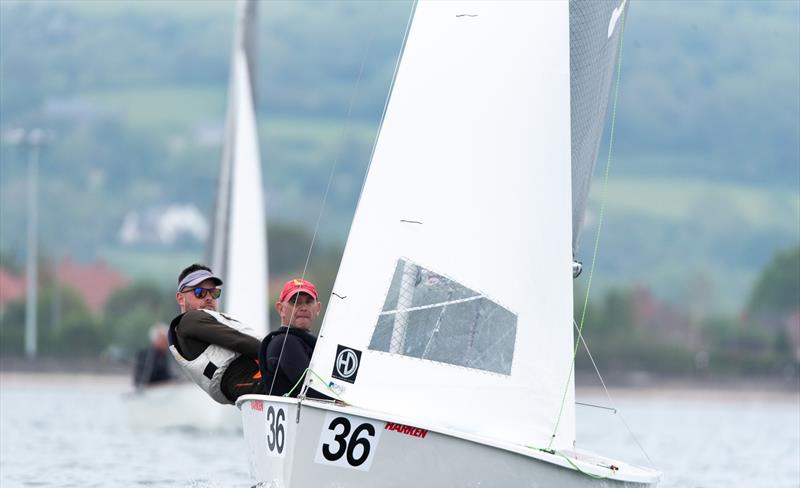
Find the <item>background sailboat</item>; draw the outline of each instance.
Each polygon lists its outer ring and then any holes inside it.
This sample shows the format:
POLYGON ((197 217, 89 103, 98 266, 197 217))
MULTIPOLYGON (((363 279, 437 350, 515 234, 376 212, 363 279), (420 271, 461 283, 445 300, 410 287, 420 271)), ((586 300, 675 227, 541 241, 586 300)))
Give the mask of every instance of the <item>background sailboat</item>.
MULTIPOLYGON (((264 336, 269 329, 267 306, 267 260, 265 207, 254 102, 255 28, 257 21, 257 3, 252 0, 242 0, 237 3, 236 20, 232 53, 225 134, 209 259, 211 266, 224 280, 224 292, 220 304, 220 310, 231 315, 264 336)), ((207 430, 234 430, 240 428, 241 422, 237 410, 230 406, 217 404, 192 383, 169 383, 142 389, 128 396, 129 423, 136 428, 185 428, 207 430)))
POLYGON ((219 308, 264 336, 269 329, 267 306, 267 251, 265 203, 255 110, 254 94, 257 4, 254 0, 241 0, 237 6, 237 16, 232 55, 225 134, 218 186, 209 259, 210 265, 224 280, 224 291, 219 308))

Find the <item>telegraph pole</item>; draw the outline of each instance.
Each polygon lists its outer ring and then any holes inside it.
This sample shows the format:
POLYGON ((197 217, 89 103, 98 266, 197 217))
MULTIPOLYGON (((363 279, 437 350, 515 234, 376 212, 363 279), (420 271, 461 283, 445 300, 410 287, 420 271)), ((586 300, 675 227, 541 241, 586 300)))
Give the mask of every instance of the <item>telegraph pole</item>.
POLYGON ((29 148, 28 181, 28 216, 27 227, 26 302, 25 325, 25 353, 27 358, 35 358, 37 354, 37 330, 38 278, 38 172, 40 147, 46 137, 42 129, 32 129, 27 134, 26 141, 29 148))

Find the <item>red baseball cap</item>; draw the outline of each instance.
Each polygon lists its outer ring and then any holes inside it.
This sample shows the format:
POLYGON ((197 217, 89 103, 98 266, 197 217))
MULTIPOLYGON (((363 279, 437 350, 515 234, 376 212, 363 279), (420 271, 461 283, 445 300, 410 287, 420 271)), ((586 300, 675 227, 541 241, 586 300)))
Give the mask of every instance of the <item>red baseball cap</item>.
POLYGON ((288 300, 298 293, 305 293, 311 296, 316 302, 318 299, 317 291, 315 285, 308 281, 298 278, 287 281, 283 287, 279 297, 279 302, 284 302, 288 300))

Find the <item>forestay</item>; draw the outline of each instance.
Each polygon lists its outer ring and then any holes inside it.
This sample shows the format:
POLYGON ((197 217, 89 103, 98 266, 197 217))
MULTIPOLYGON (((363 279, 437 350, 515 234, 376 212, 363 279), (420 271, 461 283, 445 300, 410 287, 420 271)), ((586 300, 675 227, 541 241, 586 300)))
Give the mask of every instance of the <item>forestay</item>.
MULTIPOLYGON (((574 401, 571 380, 572 336, 569 7, 566 2, 421 2, 417 6, 378 139, 311 368, 347 402, 359 407, 398 415, 417 423, 540 447, 549 445, 566 390, 564 411, 552 448, 572 447, 574 436, 574 401)), ((309 386, 327 393, 316 377, 309 374, 309 386)))

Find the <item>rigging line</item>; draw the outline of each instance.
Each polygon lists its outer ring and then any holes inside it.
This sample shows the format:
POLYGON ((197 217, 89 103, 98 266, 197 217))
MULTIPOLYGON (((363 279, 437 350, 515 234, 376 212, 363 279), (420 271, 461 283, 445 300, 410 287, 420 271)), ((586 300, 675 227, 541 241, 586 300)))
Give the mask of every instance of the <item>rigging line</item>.
MULTIPOLYGON (((339 160, 343 150, 341 146, 332 163, 327 183, 316 222, 301 276, 304 281, 307 272, 310 259, 317 237, 322 217, 324 213, 328 197, 339 160)), ((345 122, 342 126, 340 133, 339 140, 343 142, 345 134, 348 132, 351 122, 352 108, 359 92, 360 84, 362 79, 367 56, 373 43, 374 33, 373 33, 363 52, 357 78, 349 102, 347 111, 345 117, 345 122)), ((276 367, 276 373, 280 365, 288 336, 288 331, 291 327, 296 309, 297 298, 299 297, 299 292, 295 296, 294 305, 287 326, 287 332, 282 343, 276 367)), ((269 395, 271 395, 274 384, 274 380, 270 386, 269 395)), ((304 386, 301 392, 305 392, 306 387, 304 386)), ((305 378, 305 371, 301 378, 305 378)))
MULTIPOLYGON (((582 336, 582 329, 584 325, 595 267, 603 221, 610 167, 612 160, 614 137, 615 133, 617 106, 619 91, 624 40, 625 23, 627 16, 628 8, 624 8, 620 21, 620 27, 617 65, 612 110, 611 125, 609 135, 609 142, 601 195, 601 201, 597 227, 585 297, 582 309, 578 336, 582 336)), ((580 344, 579 338, 575 344, 569 372, 562 399, 549 447, 552 447, 562 415, 570 382, 574 371, 576 355, 580 344)))
POLYGON ((367 167, 364 173, 364 178, 362 178, 362 185, 359 194, 359 198, 356 207, 356 214, 358 209, 366 182, 367 176, 370 170, 378 140, 385 118, 386 113, 391 97, 399 69, 400 64, 405 48, 413 18, 416 10, 417 1, 415 0, 412 4, 407 21, 402 44, 397 56, 391 83, 384 104, 378 129, 374 138, 369 160, 367 167))
POLYGON ((579 339, 583 345, 605 392, 607 398, 610 405, 613 407, 614 413, 619 415, 620 419, 630 435, 641 451, 647 459, 651 466, 651 467, 656 468, 655 464, 647 453, 643 446, 625 420, 619 408, 617 408, 604 381, 586 341, 578 327, 577 323, 573 320, 573 324, 578 333, 579 339))
MULTIPOLYGON (((596 475, 580 468, 570 457, 563 453, 549 448, 542 448, 530 445, 525 445, 524 447, 542 452, 565 459, 576 471, 591 478, 600 480, 607 479, 613 475, 619 468, 614 465, 605 465, 594 462, 594 466, 611 470, 611 475, 596 475)), ((575 453, 576 458, 574 459, 578 460, 577 453, 575 453)))
MULTIPOLYGON (((566 460, 576 470, 580 473, 587 476, 592 479, 603 480, 608 479, 611 475, 606 475, 604 476, 600 475, 596 475, 583 470, 573 461, 567 456, 561 453, 555 453, 559 456, 566 460)), ((613 474, 615 470, 612 466, 606 466, 611 472, 613 474)))
POLYGON ((285 397, 289 397, 294 391, 305 377, 307 372, 319 379, 321 384, 327 388, 339 401, 344 402, 344 400, 338 395, 336 391, 332 389, 329 385, 326 385, 323 379, 313 370, 309 368, 306 368, 300 378, 295 384, 290 391, 283 395, 285 397))
MULTIPOLYGON (((295 315, 297 307, 297 301, 300 295, 300 291, 294 294, 294 302, 292 305, 292 312, 286 325, 287 329, 282 342, 273 378, 270 382, 270 388, 267 395, 272 395, 272 393, 275 383, 274 379, 279 369, 287 340, 292 326, 291 325, 295 315)), ((300 378, 302 380, 305 376, 305 370, 300 378)), ((305 274, 305 270, 304 268, 303 277, 305 274)), ((264 365, 265 369, 268 366, 264 365)), ((282 323, 280 327, 284 326, 282 323)))
MULTIPOLYGON (((366 181, 366 176, 372 163, 372 159, 377 144, 378 136, 381 130, 392 91, 396 78, 403 52, 407 41, 411 23, 413 18, 416 7, 416 0, 412 4, 404 35, 402 45, 397 57, 392 79, 392 82, 383 107, 379 128, 373 143, 367 168, 363 179, 355 212, 357 214, 363 191, 366 181)), ((310 249, 304 269, 303 277, 305 274, 311 253, 310 249)), ((305 392, 308 386, 307 384, 304 384, 301 394, 305 392)), ((320 331, 320 336, 322 336, 324 331, 324 324, 320 331)), ((319 218, 315 229, 314 238, 316 235, 316 229, 319 224, 319 218)), ((329 182, 329 186, 332 179, 332 173, 329 182)), ((325 194, 327 198, 328 187, 325 194)), ((319 215, 322 216, 322 208, 319 215)), ((312 237, 312 248, 314 239, 312 237)))

